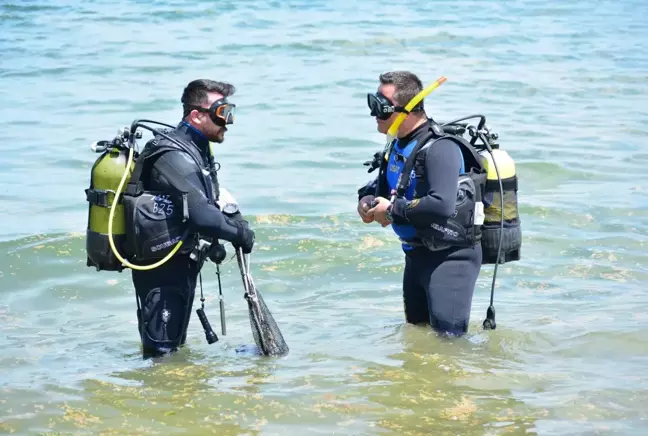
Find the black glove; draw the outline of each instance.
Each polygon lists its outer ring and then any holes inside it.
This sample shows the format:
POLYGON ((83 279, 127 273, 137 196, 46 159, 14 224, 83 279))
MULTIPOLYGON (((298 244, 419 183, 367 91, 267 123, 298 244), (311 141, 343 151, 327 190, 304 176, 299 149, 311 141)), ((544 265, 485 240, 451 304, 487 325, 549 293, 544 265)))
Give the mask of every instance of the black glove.
POLYGON ((381 152, 378 152, 374 153, 373 158, 371 161, 367 161, 362 164, 365 166, 369 166, 368 173, 372 172, 376 169, 380 167, 381 161, 385 153, 381 152))
POLYGON ((237 212, 233 214, 229 214, 225 213, 225 215, 229 220, 236 221, 244 221, 244 218, 240 211, 237 211, 237 212))
POLYGON ((224 245, 219 243, 212 244, 208 253, 209 259, 216 264, 222 263, 226 257, 226 251, 224 245))
POLYGON ((255 235, 254 231, 250 229, 248 222, 244 220, 236 220, 232 222, 238 228, 237 235, 237 241, 231 243, 235 249, 242 248, 244 254, 248 254, 251 253, 255 240, 255 235))

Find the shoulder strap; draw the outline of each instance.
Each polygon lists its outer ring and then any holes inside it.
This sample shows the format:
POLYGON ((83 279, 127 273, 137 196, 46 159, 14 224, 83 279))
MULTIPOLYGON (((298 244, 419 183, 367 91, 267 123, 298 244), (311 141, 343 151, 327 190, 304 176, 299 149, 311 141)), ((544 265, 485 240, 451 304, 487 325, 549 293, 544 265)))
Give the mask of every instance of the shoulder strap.
POLYGON ((447 135, 447 139, 453 140, 461 149, 466 165, 466 172, 468 172, 472 169, 476 169, 479 171, 485 171, 485 169, 482 158, 474 147, 466 140, 463 137, 455 135, 447 135))
POLYGON ((208 189, 208 183, 202 170, 202 157, 185 144, 180 140, 174 137, 181 145, 172 142, 168 144, 167 143, 157 146, 161 140, 159 137, 156 137, 146 144, 145 148, 137 159, 135 167, 128 184, 125 192, 129 195, 135 195, 143 191, 143 187, 141 181, 142 174, 147 166, 146 161, 155 157, 158 157, 169 151, 179 151, 187 153, 194 161, 199 168, 201 176, 205 189, 208 189))
POLYGON ((143 189, 142 185, 140 181, 145 165, 145 161, 149 158, 152 153, 152 149, 157 143, 159 139, 155 138, 148 143, 146 145, 144 149, 140 154, 135 162, 135 167, 127 185, 126 189, 124 193, 131 196, 140 193, 143 189))
MULTIPOLYGON (((432 119, 428 119, 428 134, 418 143, 416 145, 410 154, 400 175, 397 184, 397 196, 403 196, 409 187, 410 179, 409 175, 413 169, 416 158, 416 154, 427 144, 430 139, 436 138, 441 139, 444 135, 443 129, 432 119)), ((378 179, 379 181, 383 175, 392 150, 398 139, 394 139, 385 150, 381 162, 378 179)), ((379 184, 378 191, 380 188, 379 184)))
POLYGON ((209 169, 211 176, 213 180, 213 190, 214 202, 218 202, 220 198, 220 185, 218 179, 218 172, 220 168, 220 163, 216 162, 215 158, 213 154, 210 149, 210 151, 207 158, 208 160, 209 169))
POLYGON ((428 149, 441 139, 449 139, 456 143, 460 148, 462 153, 462 157, 464 161, 465 171, 467 173, 474 169, 480 173, 485 171, 481 156, 477 153, 476 149, 472 146, 462 137, 448 134, 440 136, 433 131, 423 138, 415 147, 409 155, 399 179, 397 186, 397 196, 402 197, 408 189, 411 178, 409 176, 414 166, 416 158, 416 154, 424 148, 428 149))
POLYGON ((428 144, 431 139, 437 138, 433 143, 437 140, 443 138, 443 136, 439 139, 436 133, 432 131, 422 138, 415 146, 409 155, 405 163, 403 170, 399 176, 396 189, 397 193, 396 194, 398 198, 404 196, 409 186, 411 180, 410 175, 416 160, 416 156, 421 149, 428 144))

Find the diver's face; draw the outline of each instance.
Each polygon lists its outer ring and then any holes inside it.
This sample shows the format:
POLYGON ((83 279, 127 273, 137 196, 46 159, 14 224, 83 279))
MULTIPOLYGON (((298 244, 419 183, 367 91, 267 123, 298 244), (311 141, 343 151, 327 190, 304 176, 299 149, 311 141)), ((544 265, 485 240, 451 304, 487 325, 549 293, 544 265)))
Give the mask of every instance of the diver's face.
MULTIPOLYGON (((378 86, 378 92, 379 92, 390 101, 393 106, 398 106, 393 97, 396 91, 396 86, 393 84, 386 84, 378 86)), ((399 113, 394 112, 388 119, 383 120, 377 117, 375 117, 377 124, 377 129, 379 133, 385 134, 387 133, 391 125, 395 120, 399 113)))
MULTIPOLYGON (((210 142, 221 143, 224 141, 224 136, 227 129, 226 127, 215 124, 211 118, 210 113, 199 112, 200 118, 199 130, 205 135, 210 142)), ((204 108, 209 109, 213 103, 224 98, 220 93, 208 93, 208 101, 204 108)))

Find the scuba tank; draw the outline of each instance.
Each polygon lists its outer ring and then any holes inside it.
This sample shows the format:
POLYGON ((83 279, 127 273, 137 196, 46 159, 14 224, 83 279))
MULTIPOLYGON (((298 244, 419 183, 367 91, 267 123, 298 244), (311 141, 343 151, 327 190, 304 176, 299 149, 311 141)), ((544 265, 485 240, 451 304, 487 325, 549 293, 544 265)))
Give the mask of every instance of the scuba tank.
MULTIPOLYGON (((129 130, 126 128, 111 141, 99 141, 92 144, 90 149, 101 154, 92 165, 90 185, 85 191, 86 199, 89 203, 86 237, 87 267, 93 266, 99 271, 104 270, 121 272, 124 268, 121 262, 114 254, 109 242, 108 233, 109 216, 118 186, 124 173, 128 171, 127 179, 129 178, 135 166, 134 162, 127 168, 129 150, 128 143, 129 130)), ((124 208, 120 198, 115 208, 112 226, 112 234, 115 246, 121 252, 125 241, 126 231, 124 208)), ((136 132, 136 137, 141 138, 141 132, 136 132)))
POLYGON ((490 131, 486 125, 486 118, 482 115, 473 115, 443 125, 443 129, 447 134, 462 135, 467 131, 471 139, 470 143, 478 152, 482 159, 483 166, 487 169, 487 179, 482 197, 485 218, 481 228, 482 236, 481 242, 483 255, 482 264, 495 264, 494 268, 490 296, 490 303, 482 327, 487 330, 496 329, 494 301, 494 293, 497 274, 499 264, 520 260, 521 238, 521 227, 518 209, 517 193, 518 187, 515 163, 506 151, 502 150, 496 142, 498 135, 490 131), (474 118, 480 118, 478 127, 462 122, 474 118), (475 144, 479 138, 482 144, 475 144))
MULTIPOLYGON (((188 235, 188 227, 182 236, 172 241, 168 248, 176 244, 163 258, 152 264, 146 265, 136 265, 132 263, 138 255, 137 250, 133 250, 132 241, 137 239, 139 231, 132 221, 134 213, 150 207, 157 197, 144 191, 127 196, 126 187, 130 187, 133 177, 137 174, 137 181, 142 170, 135 161, 135 157, 140 157, 140 153, 135 151, 135 140, 143 136, 136 128, 142 127, 183 147, 180 143, 163 132, 142 124, 144 122, 160 124, 173 129, 171 125, 148 120, 135 120, 128 129, 128 126, 111 141, 97 141, 90 148, 101 155, 92 166, 90 186, 86 191, 86 199, 89 203, 88 220, 86 235, 87 266, 94 267, 99 271, 103 270, 120 272, 127 267, 138 270, 151 270, 165 263, 180 249, 188 235), (142 194, 147 194, 154 200, 137 202, 142 194)), ((145 230, 159 230, 159 228, 151 229, 149 225, 145 230)))
POLYGON ((506 151, 501 149, 497 141, 498 135, 488 129, 485 123, 487 119, 482 115, 475 115, 444 124, 442 128, 446 134, 462 136, 466 131, 471 138, 470 145, 475 148, 482 160, 482 164, 487 171, 487 179, 482 197, 485 218, 481 228, 482 264, 500 264, 520 260, 521 238, 521 225, 519 216, 517 195, 518 187, 518 181, 514 161, 506 151), (478 127, 460 122, 472 118, 481 118, 478 127))
POLYGON ((482 245, 483 257, 482 264, 506 263, 520 260, 521 236, 521 229, 518 209, 517 192, 518 188, 515 163, 508 153, 492 141, 491 144, 492 154, 486 150, 479 153, 483 158, 484 165, 487 170, 487 179, 483 201, 485 218, 482 228, 482 245), (503 211, 501 206, 502 200, 499 184, 501 178, 503 197, 503 211), (501 250, 499 246, 500 233, 503 233, 501 250), (496 170, 496 166, 499 171, 499 178, 496 170), (498 261, 498 251, 501 256, 498 261))

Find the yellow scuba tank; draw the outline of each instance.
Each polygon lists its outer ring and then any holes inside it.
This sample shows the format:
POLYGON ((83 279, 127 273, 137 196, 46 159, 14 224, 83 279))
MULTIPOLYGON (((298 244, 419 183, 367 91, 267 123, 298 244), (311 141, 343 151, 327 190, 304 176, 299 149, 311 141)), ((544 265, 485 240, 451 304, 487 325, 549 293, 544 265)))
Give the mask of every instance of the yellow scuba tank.
MULTIPOLYGON (((120 135, 112 141, 98 141, 91 146, 94 152, 102 153, 92 166, 90 185, 86 191, 86 199, 89 203, 88 218, 86 238, 87 266, 94 266, 97 270, 122 271, 124 267, 121 262, 114 254, 109 242, 109 217, 112 204, 115 198, 115 193, 126 170, 129 152, 124 136, 120 135)), ((115 247, 122 253, 126 234, 126 226, 123 203, 119 202, 115 207, 112 225, 112 234, 115 247)), ((132 161, 126 178, 130 178, 136 162, 132 161)), ((126 128, 125 135, 129 134, 126 128)))
POLYGON ((485 218, 482 228, 482 238, 483 264, 493 264, 497 262, 500 235, 503 222, 503 235, 499 263, 504 263, 520 260, 521 238, 521 225, 519 216, 517 195, 518 187, 518 180, 514 161, 506 151, 501 149, 494 140, 498 138, 496 134, 490 134, 489 141, 491 150, 483 150, 478 153, 482 156, 484 166, 487 171, 487 179, 483 201, 485 218), (501 179, 501 186, 503 193, 503 214, 499 179, 501 179))
MULTIPOLYGON (((185 226, 168 227, 179 223, 170 222, 177 218, 185 224, 187 208, 183 197, 182 214, 173 213, 171 209, 162 209, 155 211, 159 196, 136 187, 134 192, 128 192, 131 180, 137 186, 143 169, 138 163, 141 154, 135 151, 135 140, 143 137, 136 127, 142 127, 175 143, 182 145, 164 133, 142 123, 160 124, 173 129, 173 126, 149 120, 135 120, 130 128, 126 127, 113 141, 98 141, 91 146, 92 150, 101 154, 92 167, 90 187, 85 190, 89 206, 86 238, 87 266, 94 267, 99 271, 103 270, 120 272, 127 267, 136 270, 152 270, 165 263, 178 252, 189 235, 189 228, 185 226), (144 241, 146 247, 141 246, 142 239, 147 237, 162 240, 164 249, 170 249, 163 258, 146 265, 131 263, 142 259, 143 255, 160 250, 158 246, 150 247, 151 240, 144 241), (154 217, 150 219, 152 214, 159 214, 163 212, 164 218, 154 217), (139 222, 139 217, 147 222, 139 222), (115 197, 120 199, 114 204, 115 197)), ((166 204, 166 199, 159 199, 166 204)))

